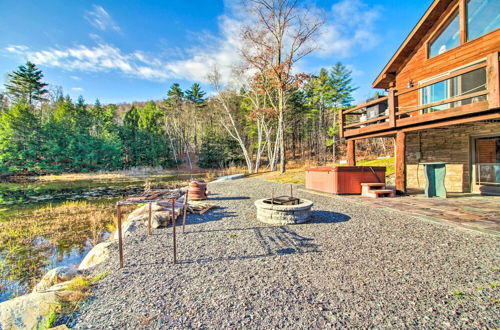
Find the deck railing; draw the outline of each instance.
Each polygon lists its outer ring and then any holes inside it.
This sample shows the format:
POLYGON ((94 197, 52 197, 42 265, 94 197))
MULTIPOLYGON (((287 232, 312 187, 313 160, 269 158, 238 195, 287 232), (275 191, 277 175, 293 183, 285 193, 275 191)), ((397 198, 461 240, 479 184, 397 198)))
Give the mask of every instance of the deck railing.
POLYGON ((488 56, 487 60, 447 74, 406 89, 399 91, 392 89, 388 92, 388 96, 382 97, 352 108, 340 112, 340 131, 341 137, 363 136, 410 126, 419 125, 429 122, 436 121, 453 117, 469 115, 491 109, 500 108, 499 83, 499 62, 498 51, 488 56), (477 70, 484 70, 486 75, 486 83, 462 92, 457 95, 433 102, 422 104, 422 92, 424 88, 444 82, 448 82, 446 86, 450 86, 453 79, 472 73, 477 70), (368 109, 383 103, 387 104, 387 111, 380 113, 375 117, 366 119, 368 109))

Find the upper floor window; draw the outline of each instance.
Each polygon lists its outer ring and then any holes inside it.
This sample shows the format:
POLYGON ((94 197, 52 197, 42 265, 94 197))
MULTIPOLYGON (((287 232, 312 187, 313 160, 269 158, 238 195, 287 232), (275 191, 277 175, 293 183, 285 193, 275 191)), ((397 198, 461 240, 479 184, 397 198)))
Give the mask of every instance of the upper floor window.
MULTIPOLYGON (((435 83, 420 89, 420 104, 425 105, 443 101, 450 98, 472 94, 487 90, 486 73, 485 67, 467 72, 461 75, 435 83)), ((488 100, 485 94, 461 100, 432 106, 421 111, 425 113, 437 111, 488 100)), ((449 73, 452 73, 461 69, 457 69, 449 73)))
POLYGON ((450 20, 446 26, 430 44, 429 53, 429 57, 434 57, 460 45, 460 25, 459 14, 458 10, 451 16, 450 20))
POLYGON ((496 0, 470 0, 467 4, 467 40, 472 40, 497 29, 500 28, 500 1, 496 0))

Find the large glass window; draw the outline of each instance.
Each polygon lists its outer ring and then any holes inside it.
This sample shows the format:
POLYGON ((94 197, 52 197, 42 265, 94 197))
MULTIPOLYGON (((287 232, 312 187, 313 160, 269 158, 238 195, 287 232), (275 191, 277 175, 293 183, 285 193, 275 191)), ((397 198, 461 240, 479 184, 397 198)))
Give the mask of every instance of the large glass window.
POLYGON ((452 16, 446 27, 445 27, 434 41, 431 42, 429 52, 429 57, 433 57, 443 53, 460 45, 460 25, 459 14, 458 9, 452 16))
MULTIPOLYGON (((434 103, 450 98, 474 93, 486 90, 486 71, 484 67, 470 72, 424 87, 420 89, 420 100, 422 105, 434 103)), ((426 113, 441 110, 487 100, 486 95, 482 95, 462 100, 431 107, 427 108, 422 112, 426 113)))
MULTIPOLYGON (((425 87, 421 89, 421 104, 424 105, 440 101, 446 99, 450 97, 450 87, 449 80, 445 80, 429 86, 425 87)), ((448 104, 443 104, 443 105, 431 107, 432 108, 428 108, 423 112, 429 112, 446 109, 451 106, 448 104)))
POLYGON ((470 0, 467 4, 467 39, 470 40, 474 39, 494 30, 500 28, 500 0, 470 0))

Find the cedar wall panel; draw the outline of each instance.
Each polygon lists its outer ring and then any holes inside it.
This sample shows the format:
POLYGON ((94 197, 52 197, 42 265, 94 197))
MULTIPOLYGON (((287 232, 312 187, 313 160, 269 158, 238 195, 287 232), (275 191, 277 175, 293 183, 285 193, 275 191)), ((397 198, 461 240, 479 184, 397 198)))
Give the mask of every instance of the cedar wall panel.
MULTIPOLYGON (((429 39, 430 41, 439 25, 435 24, 433 28, 426 34, 419 45, 399 70, 396 76, 396 89, 401 92, 407 89, 407 84, 411 79, 416 86, 419 81, 426 79, 478 60, 484 58, 489 54, 496 51, 500 51, 500 29, 498 29, 446 52, 429 59, 427 55, 429 39)), ((418 91, 405 94, 399 98, 399 106, 401 107, 418 105, 418 91)), ((440 21, 445 20, 456 1, 455 1, 441 17, 440 21)))

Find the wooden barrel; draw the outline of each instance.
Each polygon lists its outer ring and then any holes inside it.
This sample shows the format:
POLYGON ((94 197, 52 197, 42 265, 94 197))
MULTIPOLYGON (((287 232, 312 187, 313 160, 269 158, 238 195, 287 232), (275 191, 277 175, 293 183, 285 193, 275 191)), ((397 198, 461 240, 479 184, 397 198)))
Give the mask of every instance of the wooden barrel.
POLYGON ((207 183, 202 180, 198 180, 200 181, 193 181, 189 184, 188 197, 189 200, 206 200, 207 198, 207 183))

